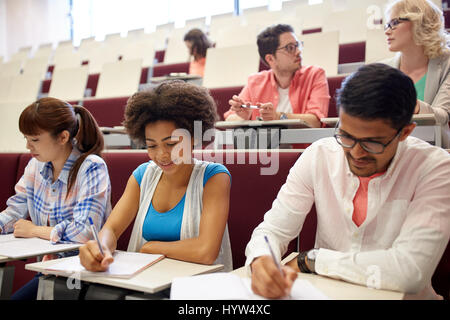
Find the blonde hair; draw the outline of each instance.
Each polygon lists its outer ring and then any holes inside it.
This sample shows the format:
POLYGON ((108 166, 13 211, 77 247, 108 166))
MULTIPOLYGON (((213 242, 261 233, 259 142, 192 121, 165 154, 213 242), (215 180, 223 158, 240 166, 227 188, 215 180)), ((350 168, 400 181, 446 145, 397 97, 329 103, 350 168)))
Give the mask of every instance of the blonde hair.
POLYGON ((444 28, 444 19, 442 11, 433 3, 428 0, 396 0, 386 8, 386 16, 389 16, 390 13, 394 11, 399 17, 408 19, 412 22, 413 28, 413 36, 414 42, 418 45, 423 45, 424 49, 424 54, 430 59, 435 58, 450 50, 449 49, 446 44, 446 38, 447 34, 444 28))

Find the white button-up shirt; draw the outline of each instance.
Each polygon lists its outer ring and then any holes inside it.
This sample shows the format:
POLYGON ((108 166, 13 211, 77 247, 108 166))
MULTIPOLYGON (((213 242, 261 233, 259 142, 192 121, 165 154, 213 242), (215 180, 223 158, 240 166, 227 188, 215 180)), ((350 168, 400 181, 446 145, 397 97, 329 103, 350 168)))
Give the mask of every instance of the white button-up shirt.
POLYGON ((278 259, 286 252, 289 242, 299 235, 306 216, 315 202, 317 217, 315 248, 320 248, 314 265, 318 274, 373 287, 415 294, 422 298, 437 297, 431 287, 431 278, 450 238, 450 155, 444 150, 409 136, 405 141, 400 142, 396 153, 386 173, 371 180, 368 187, 368 197, 367 218, 358 228, 352 220, 354 196, 359 186, 359 179, 350 170, 342 148, 333 138, 322 139, 308 147, 291 169, 286 182, 280 190, 271 208, 264 216, 264 220, 254 231, 246 249, 247 265, 251 263, 255 257, 270 254, 263 238, 264 234, 268 236, 278 259))

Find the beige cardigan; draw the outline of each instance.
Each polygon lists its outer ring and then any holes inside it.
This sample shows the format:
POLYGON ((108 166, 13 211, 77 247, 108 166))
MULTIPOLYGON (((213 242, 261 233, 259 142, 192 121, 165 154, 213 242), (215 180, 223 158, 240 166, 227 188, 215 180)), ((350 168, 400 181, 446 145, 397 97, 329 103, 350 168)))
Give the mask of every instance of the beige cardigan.
MULTIPOLYGON (((420 113, 432 113, 435 115, 437 123, 441 125, 442 141, 442 147, 446 148, 450 148, 450 132, 448 124, 450 120, 450 52, 448 51, 439 57, 429 60, 424 96, 424 101, 419 100, 420 106, 420 113)), ((393 58, 381 61, 389 66, 399 69, 401 54, 398 54, 393 58)))

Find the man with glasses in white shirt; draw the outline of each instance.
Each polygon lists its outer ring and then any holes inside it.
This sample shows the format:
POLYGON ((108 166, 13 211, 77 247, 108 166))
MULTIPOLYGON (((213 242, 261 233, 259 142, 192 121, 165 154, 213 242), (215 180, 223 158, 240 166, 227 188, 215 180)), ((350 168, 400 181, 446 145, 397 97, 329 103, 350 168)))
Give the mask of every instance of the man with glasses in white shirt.
POLYGON ((223 116, 228 121, 261 119, 266 121, 284 119, 302 119, 312 127, 321 127, 320 119, 327 116, 330 97, 327 79, 325 72, 322 68, 315 66, 302 66, 302 59, 301 54, 303 50, 302 43, 298 40, 291 25, 279 24, 267 28, 258 35, 257 42, 260 59, 271 68, 249 76, 247 84, 238 96, 234 96, 229 100, 230 108, 223 116), (258 109, 246 108, 251 105, 258 107, 258 109))
POLYGON ((373 284, 373 270, 377 270, 376 288, 403 292, 416 298, 429 299, 443 298, 435 293, 431 285, 431 278, 449 241, 450 231, 450 156, 446 151, 410 136, 416 125, 411 121, 416 102, 416 92, 412 80, 400 71, 383 64, 365 65, 344 80, 337 98, 340 114, 334 137, 319 140, 306 149, 291 170, 271 208, 264 216, 264 220, 254 231, 246 250, 246 266, 251 266, 252 288, 255 292, 269 298, 278 298, 288 294, 298 272, 314 273, 368 286, 373 284), (284 267, 281 275, 267 250, 264 238, 267 234, 278 260, 286 252, 289 242, 300 234, 305 218, 314 203, 317 211, 317 228, 315 248, 301 253, 284 267))

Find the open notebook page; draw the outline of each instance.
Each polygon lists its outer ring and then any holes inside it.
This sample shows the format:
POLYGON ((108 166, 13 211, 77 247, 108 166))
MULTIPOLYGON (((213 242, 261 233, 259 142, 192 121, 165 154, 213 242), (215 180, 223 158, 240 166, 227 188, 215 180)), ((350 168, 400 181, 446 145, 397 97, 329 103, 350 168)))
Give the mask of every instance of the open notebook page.
POLYGON ((87 276, 105 276, 121 278, 129 278, 142 271, 151 265, 164 258, 164 256, 160 254, 148 254, 133 252, 117 251, 113 254, 114 260, 113 262, 109 267, 107 271, 103 272, 94 272, 88 271, 80 264, 79 256, 75 256, 61 259, 60 262, 52 265, 46 270, 53 271, 61 271, 67 273, 80 273, 87 276))
MULTIPOLYGON (((189 277, 175 278, 172 283, 170 298, 173 300, 183 300, 187 299, 192 300, 252 300, 265 299, 264 297, 254 294, 251 288, 251 282, 250 278, 243 278, 231 273, 214 273, 189 277)), ((285 299, 302 300, 321 300, 330 299, 307 280, 296 279, 292 288, 290 296, 285 299)))

